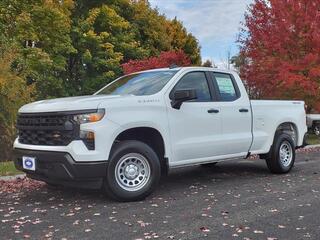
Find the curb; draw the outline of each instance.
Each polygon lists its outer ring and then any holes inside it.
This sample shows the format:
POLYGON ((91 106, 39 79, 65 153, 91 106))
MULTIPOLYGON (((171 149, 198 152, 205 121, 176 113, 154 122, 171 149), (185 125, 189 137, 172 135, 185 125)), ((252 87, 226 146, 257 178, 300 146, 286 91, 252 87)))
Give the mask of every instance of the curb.
POLYGON ((17 174, 19 175, 7 176, 2 176, 0 177, 0 181, 10 181, 15 180, 19 178, 23 178, 27 175, 25 174, 17 174))
POLYGON ((304 147, 305 149, 314 148, 319 148, 320 146, 320 144, 316 144, 318 145, 306 145, 308 146, 304 147))

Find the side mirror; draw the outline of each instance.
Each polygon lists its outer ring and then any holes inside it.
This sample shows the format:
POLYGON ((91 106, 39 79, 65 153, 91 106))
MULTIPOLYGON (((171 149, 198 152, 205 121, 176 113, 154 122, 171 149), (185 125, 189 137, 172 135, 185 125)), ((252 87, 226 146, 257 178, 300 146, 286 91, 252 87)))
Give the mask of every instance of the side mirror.
POLYGON ((191 100, 197 99, 197 95, 196 90, 192 89, 187 89, 185 90, 178 90, 173 93, 172 101, 171 102, 172 107, 176 109, 180 109, 181 106, 183 102, 191 100))

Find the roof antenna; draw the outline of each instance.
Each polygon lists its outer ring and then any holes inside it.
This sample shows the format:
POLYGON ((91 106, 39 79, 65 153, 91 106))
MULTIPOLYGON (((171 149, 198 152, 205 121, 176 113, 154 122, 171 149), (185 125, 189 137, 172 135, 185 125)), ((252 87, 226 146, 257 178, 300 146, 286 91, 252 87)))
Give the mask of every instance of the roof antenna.
POLYGON ((171 64, 169 68, 170 69, 178 68, 179 66, 178 65, 174 63, 175 64, 171 64))

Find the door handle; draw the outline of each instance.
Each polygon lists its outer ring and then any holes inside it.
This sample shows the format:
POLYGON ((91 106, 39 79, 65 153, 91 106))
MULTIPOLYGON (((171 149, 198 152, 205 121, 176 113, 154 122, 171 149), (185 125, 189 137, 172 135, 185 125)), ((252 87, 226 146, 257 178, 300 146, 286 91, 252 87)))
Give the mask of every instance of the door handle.
POLYGON ((249 110, 244 108, 240 109, 239 108, 239 112, 249 112, 249 110))
POLYGON ((217 109, 210 109, 209 108, 208 113, 219 113, 219 110, 217 109))

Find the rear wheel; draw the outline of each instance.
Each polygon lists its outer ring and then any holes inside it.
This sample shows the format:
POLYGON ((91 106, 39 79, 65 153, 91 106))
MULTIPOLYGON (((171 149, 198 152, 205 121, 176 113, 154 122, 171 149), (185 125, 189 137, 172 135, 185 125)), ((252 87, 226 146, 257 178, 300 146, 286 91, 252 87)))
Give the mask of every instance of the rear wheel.
POLYGON ((274 142, 268 155, 267 156, 266 162, 269 169, 272 173, 285 173, 289 172, 292 168, 294 164, 295 160, 295 145, 293 140, 291 136, 287 134, 282 132, 278 132, 275 137, 274 142))
POLYGON ((107 171, 107 176, 104 182, 104 187, 111 197, 120 201, 135 201, 143 199, 153 192, 160 179, 161 171, 159 158, 152 148, 143 142, 132 140, 128 140, 116 144, 112 152, 107 171))

